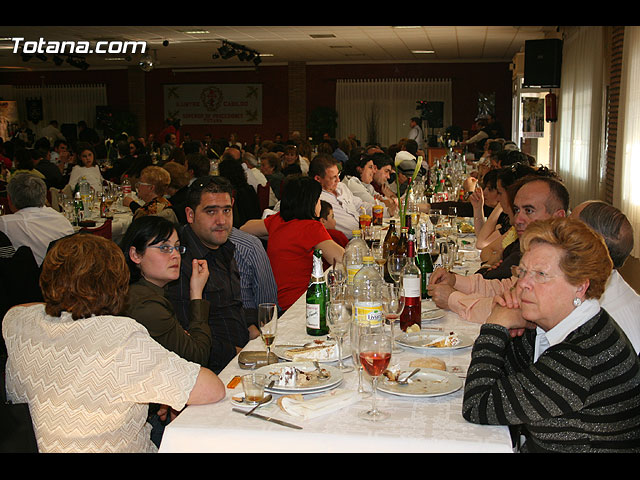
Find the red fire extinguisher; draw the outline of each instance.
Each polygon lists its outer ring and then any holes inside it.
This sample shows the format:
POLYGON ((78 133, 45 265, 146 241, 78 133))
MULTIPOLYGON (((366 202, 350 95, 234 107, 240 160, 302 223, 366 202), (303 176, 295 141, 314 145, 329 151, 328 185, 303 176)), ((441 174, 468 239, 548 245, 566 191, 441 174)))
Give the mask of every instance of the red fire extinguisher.
POLYGON ((546 122, 557 122, 557 98, 554 93, 550 93, 545 96, 546 118, 546 122))

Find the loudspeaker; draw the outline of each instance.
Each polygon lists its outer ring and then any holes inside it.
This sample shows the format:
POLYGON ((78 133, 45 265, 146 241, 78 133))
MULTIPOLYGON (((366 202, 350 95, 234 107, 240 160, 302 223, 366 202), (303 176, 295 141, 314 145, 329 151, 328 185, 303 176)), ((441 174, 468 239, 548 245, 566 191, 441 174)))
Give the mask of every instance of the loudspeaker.
POLYGON ((427 120, 427 125, 424 127, 433 128, 443 128, 443 118, 444 102, 435 101, 437 102, 426 102, 426 106, 422 112, 421 116, 423 120, 427 120))
POLYGON ((523 87, 560 88, 562 57, 562 40, 558 39, 543 39, 541 40, 529 40, 525 41, 525 49, 524 80, 523 87))

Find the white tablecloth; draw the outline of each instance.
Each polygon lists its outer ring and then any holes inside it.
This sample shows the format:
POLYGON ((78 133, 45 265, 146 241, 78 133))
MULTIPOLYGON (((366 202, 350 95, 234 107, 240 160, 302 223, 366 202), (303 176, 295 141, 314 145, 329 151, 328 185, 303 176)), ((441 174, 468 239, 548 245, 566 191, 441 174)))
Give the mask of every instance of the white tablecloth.
MULTIPOLYGON (((378 407, 391 413, 391 418, 375 423, 358 418, 358 413, 372 405, 370 396, 336 412, 308 420, 301 420, 282 411, 275 401, 259 409, 259 413, 267 415, 302 426, 302 430, 295 430, 234 412, 231 397, 242 393, 242 386, 238 385, 234 390, 228 390, 225 400, 215 404, 188 407, 166 427, 159 452, 358 452, 499 452, 512 453, 511 440, 507 427, 475 425, 468 422, 461 415, 463 389, 445 396, 420 398, 396 396, 382 392, 378 392, 378 407)), ((305 327, 305 300, 301 297, 279 321, 276 343, 303 343, 318 338, 306 335, 305 327)), ((446 362, 448 369, 458 366, 466 370, 470 360, 471 347, 461 349, 433 352, 405 349, 401 354, 394 353, 391 363, 407 370, 411 359, 427 356, 438 356, 446 362)), ((476 336, 480 325, 462 321, 457 315, 450 312, 441 319, 423 323, 423 327, 436 327, 476 336)), ((247 373, 234 359, 219 375, 225 386, 234 376, 247 373)), ((357 387, 357 372, 346 373, 342 383, 336 388, 355 391, 357 387)), ((250 351, 265 350, 260 338, 250 342, 244 349, 250 351)), ((366 381, 366 387, 370 391, 370 383, 366 381)))

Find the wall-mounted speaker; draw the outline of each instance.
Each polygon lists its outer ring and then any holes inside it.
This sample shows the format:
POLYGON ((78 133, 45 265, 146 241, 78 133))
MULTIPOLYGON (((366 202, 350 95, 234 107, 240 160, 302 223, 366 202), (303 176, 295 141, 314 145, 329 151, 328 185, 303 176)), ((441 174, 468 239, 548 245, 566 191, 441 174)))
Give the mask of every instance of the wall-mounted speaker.
POLYGON ((426 106, 422 112, 422 119, 428 123, 424 127, 433 128, 443 128, 444 106, 444 102, 438 101, 432 101, 430 102, 426 102, 426 106))
POLYGON ((539 40, 525 40, 524 82, 522 87, 556 88, 560 88, 561 77, 562 55, 562 40, 558 39, 543 39, 539 40))

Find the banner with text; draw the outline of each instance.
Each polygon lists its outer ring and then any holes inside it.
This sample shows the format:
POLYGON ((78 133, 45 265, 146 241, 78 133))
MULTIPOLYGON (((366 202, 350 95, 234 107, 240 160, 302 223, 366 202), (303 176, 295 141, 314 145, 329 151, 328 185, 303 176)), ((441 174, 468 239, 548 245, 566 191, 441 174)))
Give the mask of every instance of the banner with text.
POLYGON ((258 84, 173 84, 164 86, 164 102, 165 118, 179 119, 182 125, 221 125, 225 124, 238 125, 253 125, 262 123, 262 85, 258 84))

